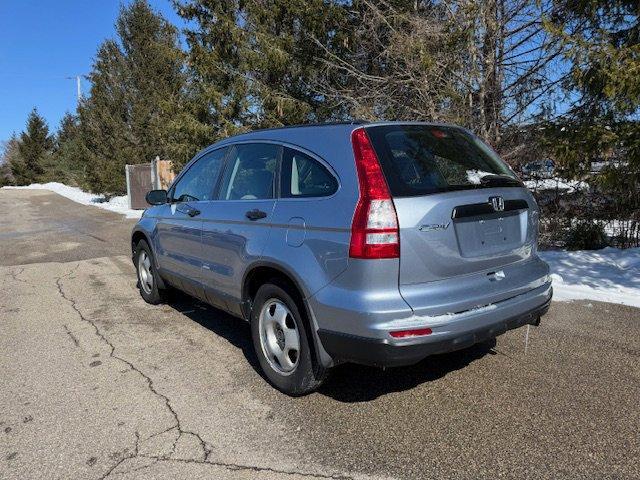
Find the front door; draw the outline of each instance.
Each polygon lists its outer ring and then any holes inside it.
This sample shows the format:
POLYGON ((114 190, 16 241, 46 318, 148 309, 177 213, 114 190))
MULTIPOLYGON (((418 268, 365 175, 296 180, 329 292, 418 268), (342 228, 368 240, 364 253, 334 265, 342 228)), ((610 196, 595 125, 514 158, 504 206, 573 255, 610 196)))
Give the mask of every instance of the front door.
POLYGON ((202 244, 202 212, 206 204, 212 200, 216 183, 221 172, 226 149, 219 149, 200 156, 177 181, 169 193, 170 202, 163 210, 157 224, 157 259, 162 273, 191 293, 201 297, 202 244))

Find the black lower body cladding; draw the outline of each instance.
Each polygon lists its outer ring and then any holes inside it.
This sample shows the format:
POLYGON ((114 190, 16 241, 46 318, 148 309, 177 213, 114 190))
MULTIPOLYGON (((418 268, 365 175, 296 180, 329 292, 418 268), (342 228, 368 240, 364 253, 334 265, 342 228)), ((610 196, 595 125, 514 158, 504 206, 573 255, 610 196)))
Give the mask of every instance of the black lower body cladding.
POLYGON ((405 366, 414 364, 431 355, 455 351, 469 347, 473 345, 496 337, 510 330, 526 325, 539 325, 540 317, 548 311, 551 300, 549 299, 545 304, 522 314, 495 323, 489 326, 434 341, 428 337, 417 337, 409 341, 396 342, 392 339, 374 339, 319 329, 319 337, 325 350, 338 362, 345 361, 367 365, 384 367, 405 366))

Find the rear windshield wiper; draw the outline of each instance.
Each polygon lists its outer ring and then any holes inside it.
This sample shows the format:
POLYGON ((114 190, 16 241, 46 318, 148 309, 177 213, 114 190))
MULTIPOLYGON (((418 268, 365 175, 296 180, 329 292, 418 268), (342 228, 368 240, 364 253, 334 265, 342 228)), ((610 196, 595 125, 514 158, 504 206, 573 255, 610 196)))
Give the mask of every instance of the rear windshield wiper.
POLYGON ((486 175, 481 177, 480 181, 483 186, 521 186, 523 185, 521 181, 517 179, 507 175, 491 174, 493 175, 486 175))

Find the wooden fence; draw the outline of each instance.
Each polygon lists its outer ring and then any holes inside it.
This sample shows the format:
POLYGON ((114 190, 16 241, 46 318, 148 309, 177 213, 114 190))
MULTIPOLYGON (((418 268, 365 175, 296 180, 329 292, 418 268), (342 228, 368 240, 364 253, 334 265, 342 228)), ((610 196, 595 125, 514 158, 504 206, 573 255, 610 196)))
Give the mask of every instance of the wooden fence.
POLYGON ((130 165, 125 166, 127 189, 129 201, 129 208, 134 209, 145 209, 149 206, 145 199, 146 194, 151 190, 156 189, 168 189, 175 176, 171 162, 167 160, 161 160, 157 157, 153 161, 149 163, 130 165))

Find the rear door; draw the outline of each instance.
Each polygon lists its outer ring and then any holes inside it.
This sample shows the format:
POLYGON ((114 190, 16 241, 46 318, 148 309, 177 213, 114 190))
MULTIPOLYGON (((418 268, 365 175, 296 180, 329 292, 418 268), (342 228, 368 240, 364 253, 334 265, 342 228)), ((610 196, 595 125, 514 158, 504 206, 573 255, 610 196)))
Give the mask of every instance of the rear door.
POLYGON ((241 296, 242 281, 246 265, 261 257, 270 233, 275 202, 276 174, 282 149, 279 145, 267 143, 246 143, 232 146, 227 158, 225 170, 216 200, 203 205, 202 211, 203 227, 202 246, 203 250, 202 279, 209 301, 214 304, 238 313, 241 296))
POLYGON ((349 243, 351 232, 348 224, 353 214, 353 203, 339 199, 335 195, 339 189, 339 182, 333 169, 323 160, 309 152, 305 153, 285 145, 281 164, 280 193, 273 215, 273 226, 265 256, 277 260, 280 265, 301 275, 306 289, 311 293, 317 292, 347 268, 349 259, 349 243))
POLYGON ((531 279, 521 278, 523 272, 510 267, 531 257, 535 242, 536 207, 531 196, 507 165, 502 162, 492 150, 471 134, 460 128, 416 124, 375 126, 367 129, 382 166, 394 200, 400 228, 400 264, 399 281, 401 293, 415 310, 434 306, 432 314, 453 313, 506 298, 521 288, 529 288, 531 279))

